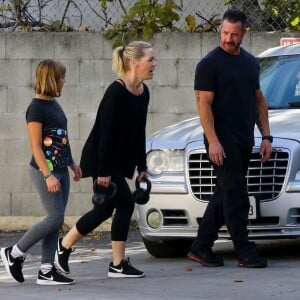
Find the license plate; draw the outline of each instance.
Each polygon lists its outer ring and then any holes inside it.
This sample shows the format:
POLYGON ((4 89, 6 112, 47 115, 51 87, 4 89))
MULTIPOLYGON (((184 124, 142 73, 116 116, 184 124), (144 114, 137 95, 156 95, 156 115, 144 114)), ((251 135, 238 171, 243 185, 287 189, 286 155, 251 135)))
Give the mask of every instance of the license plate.
POLYGON ((248 217, 250 219, 256 219, 257 217, 257 209, 256 200, 254 196, 249 196, 250 205, 248 217))

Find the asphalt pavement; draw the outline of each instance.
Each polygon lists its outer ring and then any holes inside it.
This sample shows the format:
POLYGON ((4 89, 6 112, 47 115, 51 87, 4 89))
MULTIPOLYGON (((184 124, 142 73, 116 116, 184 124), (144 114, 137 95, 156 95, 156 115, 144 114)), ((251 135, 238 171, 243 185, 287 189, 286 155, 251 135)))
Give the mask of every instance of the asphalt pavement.
MULTIPOLYGON (((28 253, 23 270, 25 282, 21 284, 14 281, 7 274, 1 260, 0 263, 0 299, 6 300, 19 299, 39 299, 43 300, 52 299, 104 299, 137 300, 176 299, 219 300, 251 299, 259 300, 270 299, 274 300, 291 299, 300 299, 300 263, 299 240, 258 241, 258 247, 261 253, 268 257, 269 267, 264 269, 252 269, 238 268, 231 241, 218 241, 215 246, 215 253, 225 259, 225 266, 217 268, 205 268, 185 258, 168 258, 160 259, 152 257, 145 249, 137 230, 133 229, 129 234, 127 253, 131 260, 132 264, 146 273, 145 278, 133 279, 119 279, 107 278, 108 265, 111 260, 110 232, 101 233, 92 233, 78 242, 75 251, 71 254, 70 261, 71 277, 77 282, 73 285, 67 286, 40 286, 35 283, 40 264, 40 244, 35 245, 28 253)), ((0 232, 0 247, 6 247, 15 243, 24 232, 0 232)))

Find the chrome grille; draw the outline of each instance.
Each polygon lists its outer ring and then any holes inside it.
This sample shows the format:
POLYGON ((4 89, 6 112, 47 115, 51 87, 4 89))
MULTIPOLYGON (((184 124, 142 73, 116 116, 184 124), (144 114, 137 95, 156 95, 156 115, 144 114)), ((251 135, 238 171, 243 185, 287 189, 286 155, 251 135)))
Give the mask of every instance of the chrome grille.
POLYGON ((161 211, 163 215, 163 225, 166 226, 174 226, 187 225, 188 223, 188 218, 185 211, 183 210, 162 209, 161 211))
MULTIPOLYGON (((255 196, 257 200, 271 200, 277 197, 281 190, 285 178, 289 157, 289 153, 284 151, 274 151, 274 148, 272 154, 268 162, 261 164, 261 157, 259 153, 254 151, 252 154, 247 174, 248 194, 255 196)), ((205 152, 191 152, 188 161, 188 174, 190 187, 193 194, 196 199, 206 200, 208 201, 213 194, 216 178, 213 173, 213 169, 205 152)))

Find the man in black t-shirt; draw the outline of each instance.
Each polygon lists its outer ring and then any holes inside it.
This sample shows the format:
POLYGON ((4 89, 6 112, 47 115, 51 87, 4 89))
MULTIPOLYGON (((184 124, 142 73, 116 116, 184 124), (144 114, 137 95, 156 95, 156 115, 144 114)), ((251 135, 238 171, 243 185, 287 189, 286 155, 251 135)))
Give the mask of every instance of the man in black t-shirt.
POLYGON ((245 31, 246 17, 243 12, 235 10, 228 10, 223 17, 220 36, 221 40, 220 46, 213 50, 199 62, 196 69, 194 87, 199 115, 204 132, 204 138, 205 146, 216 175, 217 181, 213 196, 208 205, 198 229, 198 233, 188 254, 188 258, 208 267, 224 266, 223 260, 215 255, 212 251, 212 246, 217 238, 220 227, 226 224, 234 245, 237 254, 239 267, 267 267, 267 260, 258 254, 254 243, 249 241, 247 229, 248 214, 250 205, 247 190, 246 174, 254 141, 254 127, 256 123, 262 135, 262 140, 260 152, 262 156, 262 163, 270 159, 272 138, 270 132, 268 118, 268 108, 259 86, 259 68, 254 57, 240 47, 245 31))

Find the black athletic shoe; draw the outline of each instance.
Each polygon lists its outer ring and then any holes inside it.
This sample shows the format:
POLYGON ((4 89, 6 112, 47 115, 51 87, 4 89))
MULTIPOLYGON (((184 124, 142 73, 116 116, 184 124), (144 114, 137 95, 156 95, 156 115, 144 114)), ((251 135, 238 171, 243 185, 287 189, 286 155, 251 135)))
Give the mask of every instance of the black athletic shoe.
POLYGON ((44 274, 40 271, 39 271, 37 280, 36 281, 37 284, 40 285, 69 285, 74 283, 74 280, 70 278, 68 278, 58 272, 54 266, 50 271, 45 274, 44 274))
POLYGON ((191 260, 195 261, 206 267, 217 267, 224 266, 224 261, 220 258, 215 255, 212 251, 213 250, 206 250, 208 251, 198 252, 196 253, 191 251, 187 254, 187 258, 191 260))
POLYGON ((263 257, 260 256, 256 251, 253 251, 248 254, 249 255, 242 256, 244 257, 239 258, 238 262, 238 266, 240 267, 253 268, 263 268, 267 267, 267 259, 263 257))
POLYGON ((133 267, 130 262, 129 258, 125 259, 119 264, 120 265, 114 266, 112 262, 111 262, 109 266, 109 270, 107 275, 108 277, 117 278, 140 278, 145 276, 144 272, 141 271, 133 267))
POLYGON ((13 258, 11 255, 12 246, 7 248, 1 248, 1 256, 2 260, 4 263, 6 270, 10 275, 12 278, 18 282, 24 282, 24 278, 23 276, 22 269, 25 258, 26 257, 13 258))
POLYGON ((59 240, 58 238, 57 248, 55 254, 55 259, 54 263, 56 267, 56 268, 65 273, 68 274, 70 271, 68 263, 69 258, 70 254, 75 250, 72 248, 68 249, 64 248, 61 244, 62 238, 60 238, 59 240))

